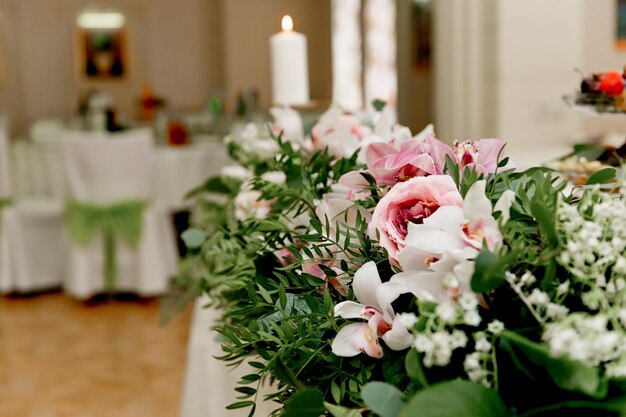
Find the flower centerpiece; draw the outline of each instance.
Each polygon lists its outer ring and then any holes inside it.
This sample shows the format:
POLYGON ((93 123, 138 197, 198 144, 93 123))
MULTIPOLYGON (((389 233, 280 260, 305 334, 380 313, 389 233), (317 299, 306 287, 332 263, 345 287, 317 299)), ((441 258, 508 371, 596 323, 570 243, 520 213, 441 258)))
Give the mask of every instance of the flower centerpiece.
POLYGON ((613 167, 590 177, 585 187, 566 192, 567 180, 555 171, 540 167, 523 170, 506 154, 505 144, 496 139, 454 141, 451 147, 435 137, 431 127, 416 135, 392 122, 385 109, 369 117, 355 117, 334 108, 322 116, 309 139, 281 127, 280 119, 271 129, 244 132, 244 138, 228 138, 230 151, 243 165, 228 168, 192 193, 205 201, 200 217, 185 237, 192 253, 182 264, 180 278, 200 288, 224 314, 216 329, 220 334, 224 353, 221 359, 234 366, 246 362, 255 370, 240 380, 240 400, 228 408, 249 408, 252 416, 257 400, 276 401, 283 407, 276 413, 286 416, 486 417, 578 415, 591 416, 622 415, 626 409, 626 199, 613 167), (260 399, 258 388, 267 381, 273 392, 260 399), (254 151, 259 142, 264 153, 254 151))

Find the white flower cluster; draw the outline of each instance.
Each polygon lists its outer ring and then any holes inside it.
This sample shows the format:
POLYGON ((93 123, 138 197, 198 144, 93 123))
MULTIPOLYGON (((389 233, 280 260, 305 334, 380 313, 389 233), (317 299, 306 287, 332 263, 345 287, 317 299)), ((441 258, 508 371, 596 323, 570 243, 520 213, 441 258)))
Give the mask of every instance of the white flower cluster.
POLYGON ((233 142, 240 146, 245 153, 254 155, 263 160, 272 158, 279 152, 280 148, 277 142, 271 137, 267 126, 261 125, 254 123, 248 123, 240 132, 236 132, 226 137, 224 142, 228 143, 233 142))
POLYGON ((623 348, 626 342, 626 337, 623 332, 608 329, 609 318, 602 314, 591 315, 583 313, 572 313, 564 321, 552 323, 546 326, 543 338, 548 344, 552 356, 565 356, 571 359, 579 361, 590 366, 596 366, 614 359, 623 353, 623 348))
POLYGON ((455 349, 466 347, 468 339, 465 333, 459 330, 454 330, 450 332, 446 330, 442 330, 432 333, 418 334, 415 339, 414 346, 418 352, 424 353, 424 357, 423 362, 426 367, 439 366, 445 366, 449 364, 451 359, 452 354, 455 349))
POLYGON ((475 351, 467 355, 464 361, 464 369, 471 381, 483 384, 488 387, 492 387, 494 385, 496 374, 493 368, 493 344, 490 338, 504 330, 504 324, 496 320, 488 324, 488 334, 484 332, 478 332, 474 334, 475 347, 475 351))
POLYGON ((565 317, 569 313, 569 309, 558 302, 558 300, 562 300, 567 294, 569 290, 569 281, 565 281, 558 286, 556 292, 556 302, 552 301, 547 293, 541 290, 534 285, 537 281, 535 277, 529 272, 524 273, 520 278, 510 272, 506 272, 506 278, 511 287, 525 304, 539 323, 545 323, 554 320, 559 320, 565 317))
POLYGON ((467 347, 468 338, 465 332, 457 329, 449 330, 449 328, 457 325, 478 326, 482 320, 478 310, 478 301, 475 294, 466 292, 461 294, 455 299, 444 300, 435 307, 434 313, 430 315, 426 328, 415 336, 414 346, 418 352, 424 353, 423 362, 425 367, 440 366, 445 366, 449 364, 454 350, 467 347))
MULTIPOLYGON (((559 204, 557 212, 557 229, 564 244, 558 261, 577 279, 585 282, 594 281, 599 286, 603 288, 615 289, 616 283, 611 280, 618 275, 625 275, 626 269, 626 194, 622 193, 617 195, 599 192, 592 193, 577 206, 564 203, 559 204), (607 274, 609 279, 607 283, 607 274)), ((621 286, 625 285, 622 279, 621 286)))

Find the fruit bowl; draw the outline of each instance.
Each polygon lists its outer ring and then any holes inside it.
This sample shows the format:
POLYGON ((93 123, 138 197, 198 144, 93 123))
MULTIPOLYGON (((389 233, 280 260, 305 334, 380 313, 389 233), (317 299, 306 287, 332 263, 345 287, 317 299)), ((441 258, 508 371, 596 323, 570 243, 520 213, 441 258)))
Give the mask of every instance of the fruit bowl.
POLYGON ((567 95, 563 97, 566 103, 581 112, 592 115, 611 114, 615 114, 626 113, 626 92, 624 88, 626 77, 626 70, 622 73, 615 71, 611 71, 603 73, 595 73, 590 76, 583 76, 580 86, 580 90, 572 95, 567 95))

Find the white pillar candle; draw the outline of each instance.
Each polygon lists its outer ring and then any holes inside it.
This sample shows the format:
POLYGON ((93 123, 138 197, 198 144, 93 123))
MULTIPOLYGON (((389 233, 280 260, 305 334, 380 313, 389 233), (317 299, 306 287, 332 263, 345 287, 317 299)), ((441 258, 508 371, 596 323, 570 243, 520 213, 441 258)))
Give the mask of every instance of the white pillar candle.
POLYGON ((303 105, 309 103, 308 59, 307 54, 307 40, 305 35, 293 31, 293 20, 287 15, 282 18, 282 32, 273 35, 270 39, 273 103, 278 104, 303 105))

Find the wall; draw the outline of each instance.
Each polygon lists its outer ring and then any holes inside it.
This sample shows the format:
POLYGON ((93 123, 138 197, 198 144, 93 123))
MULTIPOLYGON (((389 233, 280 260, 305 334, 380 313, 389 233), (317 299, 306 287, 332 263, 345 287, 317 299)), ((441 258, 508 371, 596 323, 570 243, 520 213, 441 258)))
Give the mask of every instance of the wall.
MULTIPOLYGON (((602 72, 613 69, 621 71, 626 64, 626 50, 615 49, 616 2, 612 0, 593 0, 584 2, 584 39, 583 62, 580 68, 587 74, 594 72, 602 72)), ((584 117, 583 122, 585 132, 590 136, 598 135, 611 131, 626 134, 626 117, 621 116, 584 117)))
POLYGON ((580 78, 573 70, 582 64, 584 4, 593 2, 581 0, 508 0, 498 2, 498 33, 497 66, 494 74, 498 87, 497 113, 498 117, 498 134, 510 143, 510 150, 528 163, 539 163, 559 155, 570 149, 572 142, 579 140, 582 128, 581 116, 563 102, 562 96, 576 88, 580 78))
POLYGON ((75 111, 79 92, 89 87, 101 87, 112 94, 120 110, 130 115, 135 115, 137 100, 144 80, 151 81, 157 94, 167 97, 171 105, 177 107, 199 106, 210 93, 222 84, 219 0, 100 0, 96 2, 100 9, 117 9, 126 15, 130 29, 129 38, 132 58, 130 74, 123 82, 79 82, 74 71, 74 19, 86 4, 87 0, 0 0, 5 48, 6 82, 0 89, 0 111, 8 112, 14 131, 23 131, 30 122, 41 117, 65 117, 75 111))
POLYGON ((294 30, 306 34, 308 41, 310 89, 311 99, 326 100, 332 95, 330 0, 274 0, 270 1, 248 0, 223 0, 222 5, 222 22, 224 45, 224 74, 226 90, 230 99, 234 100, 239 91, 255 85, 259 90, 261 100, 264 106, 271 105, 271 90, 269 56, 269 39, 271 35, 280 31, 280 23, 283 15, 290 14, 294 21, 294 30))

